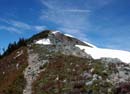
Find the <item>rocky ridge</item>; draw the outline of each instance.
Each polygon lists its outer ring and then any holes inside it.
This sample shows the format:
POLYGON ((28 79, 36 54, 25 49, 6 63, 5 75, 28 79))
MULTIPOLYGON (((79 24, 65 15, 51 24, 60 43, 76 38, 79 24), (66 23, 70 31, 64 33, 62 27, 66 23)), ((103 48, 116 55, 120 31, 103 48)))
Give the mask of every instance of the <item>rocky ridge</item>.
MULTIPOLYGON (((2 86, 0 85, 0 94, 129 94, 130 92, 129 85, 130 87, 130 64, 125 63, 120 60, 116 58, 106 58, 94 59, 88 54, 84 50, 77 47, 74 45, 81 45, 93 48, 94 47, 73 37, 67 36, 59 32, 56 32, 48 30, 35 35, 34 36, 27 40, 27 42, 26 51, 21 48, 15 52, 16 54, 9 56, 14 58, 10 59, 11 60, 12 60, 12 65, 15 62, 13 66, 12 67, 12 69, 14 65, 17 71, 18 71, 22 65, 21 62, 27 62, 28 65, 24 66, 21 70, 19 74, 23 76, 19 79, 16 75, 16 78, 14 78, 19 80, 16 84, 15 80, 12 80, 12 83, 15 83, 16 86, 11 85, 7 85, 8 88, 6 89, 1 88, 2 86), (21 87, 17 88, 19 84, 24 82, 25 83, 27 83, 21 87), (40 40, 43 40, 38 43, 36 42, 40 40), (21 61, 20 64, 17 62, 21 61), (47 42, 44 44, 45 40, 47 42), (17 90, 21 90, 19 91, 17 93, 17 90), (25 52, 26 54, 26 59, 25 56, 25 52), (10 88, 8 87, 13 86, 10 88)), ((6 75, 7 72, 3 73, 3 72, 2 68, 0 74, 1 74, 3 78, 0 77, 0 83, 1 85, 3 80, 3 79, 7 79, 8 75, 6 75)), ((3 63, 4 61, 2 60, 4 59, 0 60, 0 66, 2 66, 1 60, 3 63)), ((7 63, 7 65, 10 65, 11 63, 7 63)), ((6 60, 5 65, 7 61, 6 60)))

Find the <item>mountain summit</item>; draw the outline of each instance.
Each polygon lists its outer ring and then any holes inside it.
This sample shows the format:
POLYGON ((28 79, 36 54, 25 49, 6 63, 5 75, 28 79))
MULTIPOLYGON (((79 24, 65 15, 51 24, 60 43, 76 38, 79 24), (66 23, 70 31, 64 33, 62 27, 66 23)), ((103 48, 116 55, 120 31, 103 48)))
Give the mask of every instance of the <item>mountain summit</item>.
POLYGON ((34 40, 30 42, 32 42, 37 41, 41 39, 41 40, 44 39, 42 40, 47 39, 51 41, 53 45, 57 45, 58 43, 66 45, 80 45, 92 47, 86 43, 83 42, 75 38, 70 35, 61 33, 62 32, 57 31, 53 31, 45 30, 47 31, 40 32, 40 33, 33 36, 30 40, 34 40))
POLYGON ((117 50, 99 48, 87 42, 84 42, 70 35, 62 33, 58 31, 44 30, 46 31, 41 32, 22 42, 24 45, 18 46, 16 50, 11 51, 8 55, 5 56, 0 59, 0 94, 129 94, 130 92, 130 80, 129 82, 130 76, 130 64, 129 66, 130 58, 130 52, 117 50))
MULTIPOLYGON (((91 55, 94 59, 107 58, 115 58, 119 59, 123 62, 128 63, 130 63, 130 52, 126 51, 119 50, 107 49, 99 48, 90 43, 81 41, 72 36, 68 34, 64 34, 58 31, 48 31, 44 32, 41 32, 45 34, 46 32, 47 36, 43 38, 42 37, 37 40, 36 44, 51 45, 51 44, 54 45, 60 44, 63 45, 70 45, 75 46, 81 49, 82 50, 84 50, 87 54, 91 55)), ((39 35, 42 35, 40 32, 39 35)), ((36 41, 35 38, 34 40, 36 41)))

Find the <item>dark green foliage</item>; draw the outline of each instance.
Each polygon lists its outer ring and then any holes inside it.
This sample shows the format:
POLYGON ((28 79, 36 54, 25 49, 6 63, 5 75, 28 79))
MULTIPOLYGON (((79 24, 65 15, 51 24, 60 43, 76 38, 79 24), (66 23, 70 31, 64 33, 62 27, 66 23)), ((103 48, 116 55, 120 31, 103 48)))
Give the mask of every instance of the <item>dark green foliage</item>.
POLYGON ((0 52, 0 58, 2 58, 2 54, 0 52))
POLYGON ((17 46, 18 48, 22 46, 26 46, 26 40, 24 38, 20 38, 17 44, 17 46))
POLYGON ((28 42, 29 44, 33 42, 35 40, 37 40, 43 38, 47 38, 49 33, 52 31, 49 30, 45 30, 41 32, 32 36, 31 38, 27 40, 27 44, 28 42))
POLYGON ((10 43, 5 51, 5 49, 3 49, 3 54, 1 55, 0 53, 0 59, 3 57, 8 55, 12 52, 23 46, 27 46, 27 44, 29 44, 33 42, 35 40, 37 40, 41 38, 45 38, 49 36, 48 35, 50 32, 50 30, 45 30, 37 34, 26 40, 24 38, 20 38, 18 42, 10 43))
POLYGON ((5 56, 9 55, 9 54, 23 46, 26 46, 26 40, 24 38, 20 38, 18 42, 10 43, 7 48, 6 50, 3 50, 3 54, 1 55, 0 53, 0 59, 5 56))

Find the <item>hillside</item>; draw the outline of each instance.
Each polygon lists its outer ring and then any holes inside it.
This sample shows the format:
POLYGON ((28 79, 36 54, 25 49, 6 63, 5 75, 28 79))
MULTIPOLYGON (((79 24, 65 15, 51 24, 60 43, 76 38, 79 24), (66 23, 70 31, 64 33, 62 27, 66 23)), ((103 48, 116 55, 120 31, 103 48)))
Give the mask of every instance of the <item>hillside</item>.
MULTIPOLYGON (((0 94, 129 94, 130 92, 130 71, 129 58, 126 60, 129 62, 122 61, 122 58, 117 58, 119 57, 115 54, 114 53, 115 56, 108 57, 103 55, 102 57, 99 53, 105 50, 99 50, 101 51, 97 52, 96 56, 99 55, 99 57, 98 58, 94 58, 93 54, 93 49, 97 49, 97 47, 73 37, 68 35, 63 34, 59 32, 47 30, 37 34, 26 40, 26 46, 21 46, 16 50, 13 51, 7 55, 0 59, 0 94), (87 50, 89 49, 87 48, 92 49, 92 50, 87 50)), ((127 57, 130 55, 125 53, 124 51, 123 55, 127 57)), ((111 53, 113 52, 107 51, 107 53, 111 53)))
POLYGON ((24 87, 25 87, 26 79, 24 79, 24 75, 23 72, 27 66, 28 64, 27 58, 28 59, 27 49, 26 47, 22 47, 17 50, 13 52, 9 55, 1 59, 0 60, 0 94, 22 94, 24 87))

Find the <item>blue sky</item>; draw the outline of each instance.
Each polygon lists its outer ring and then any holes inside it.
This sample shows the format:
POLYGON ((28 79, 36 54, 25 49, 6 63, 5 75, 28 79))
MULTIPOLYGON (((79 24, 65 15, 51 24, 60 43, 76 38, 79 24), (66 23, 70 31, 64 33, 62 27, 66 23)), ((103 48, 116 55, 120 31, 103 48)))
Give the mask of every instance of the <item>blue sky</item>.
POLYGON ((0 0, 0 48, 8 47, 7 46, 9 42, 12 42, 17 40, 21 37, 27 38, 40 31, 46 29, 58 30, 64 33, 67 33, 77 37, 78 38, 89 42, 99 47, 106 48, 118 49, 130 51, 130 42, 129 44, 130 36, 130 0, 0 0))

